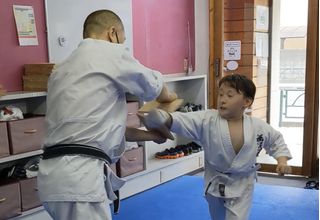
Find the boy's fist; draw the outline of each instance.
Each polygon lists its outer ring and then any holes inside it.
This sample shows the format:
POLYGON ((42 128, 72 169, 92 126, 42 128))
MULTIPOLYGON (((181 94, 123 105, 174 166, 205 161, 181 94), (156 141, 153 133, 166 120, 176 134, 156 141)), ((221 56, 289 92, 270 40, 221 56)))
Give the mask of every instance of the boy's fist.
POLYGON ((290 174, 292 173, 292 169, 289 165, 285 164, 278 164, 276 170, 276 171, 279 175, 290 174))
POLYGON ((139 114, 137 114, 141 121, 145 126, 148 130, 155 130, 162 134, 165 137, 169 139, 174 140, 174 138, 169 129, 166 125, 167 120, 169 120, 170 116, 167 112, 164 111, 159 109, 156 109, 151 111, 146 115, 138 113, 139 114))

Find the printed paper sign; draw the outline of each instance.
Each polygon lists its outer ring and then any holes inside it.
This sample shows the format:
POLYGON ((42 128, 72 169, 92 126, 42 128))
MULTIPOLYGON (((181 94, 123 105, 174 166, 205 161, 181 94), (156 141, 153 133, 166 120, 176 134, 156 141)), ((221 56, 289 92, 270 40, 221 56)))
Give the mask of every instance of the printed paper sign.
POLYGON ((265 6, 256 6, 256 28, 257 30, 268 31, 269 27, 269 8, 265 6))
POLYGON ((224 60, 240 60, 241 58, 241 41, 224 41, 224 60))
POLYGON ((17 30, 19 42, 19 46, 38 45, 38 41, 36 27, 35 22, 34 11, 32 6, 13 5, 13 9, 17 30))

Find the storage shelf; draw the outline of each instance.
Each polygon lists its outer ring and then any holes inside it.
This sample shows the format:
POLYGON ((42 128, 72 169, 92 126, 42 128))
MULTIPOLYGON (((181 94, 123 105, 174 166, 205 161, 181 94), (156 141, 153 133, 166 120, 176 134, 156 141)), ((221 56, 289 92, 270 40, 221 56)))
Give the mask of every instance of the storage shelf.
POLYGON ((146 170, 141 171, 137 173, 133 174, 123 178, 124 180, 128 180, 133 179, 139 176, 141 176, 160 169, 173 165, 186 160, 190 159, 194 157, 202 157, 203 155, 203 151, 195 153, 194 153, 190 155, 181 157, 176 159, 158 159, 156 158, 148 160, 146 166, 146 170))
POLYGON ((18 91, 16 92, 9 92, 5 94, 7 95, 1 96, 0 97, 0 101, 14 100, 28 98, 42 97, 47 95, 47 92, 42 91, 38 92, 34 91, 18 91))
POLYGON ((187 80, 200 79, 206 78, 206 75, 187 75, 184 73, 180 74, 170 74, 164 75, 164 81, 167 82, 171 82, 187 80))
POLYGON ((151 171, 158 169, 160 169, 174 164, 182 161, 187 160, 191 158, 196 157, 203 156, 203 151, 199 151, 201 152, 194 153, 190 155, 181 157, 176 159, 158 159, 156 158, 149 160, 147 166, 148 166, 148 170, 151 171))
POLYGON ((43 150, 35 150, 37 151, 33 151, 19 154, 13 155, 8 156, 3 158, 0 158, 0 163, 3 163, 12 161, 25 158, 33 156, 40 155, 43 153, 43 150))
POLYGON ((40 206, 35 208, 22 212, 22 214, 12 218, 9 218, 9 220, 13 220, 20 219, 29 215, 34 214, 38 212, 43 211, 45 210, 43 206, 40 206))

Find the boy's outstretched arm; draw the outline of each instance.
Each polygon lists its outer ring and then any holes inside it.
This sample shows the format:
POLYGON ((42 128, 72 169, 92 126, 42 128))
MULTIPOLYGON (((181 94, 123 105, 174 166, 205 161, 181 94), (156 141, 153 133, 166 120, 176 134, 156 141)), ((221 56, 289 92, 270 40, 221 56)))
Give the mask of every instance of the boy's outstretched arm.
POLYGON ((285 156, 281 156, 277 158, 277 162, 278 162, 277 166, 276 171, 279 175, 290 174, 292 173, 292 169, 287 163, 288 158, 285 156))
POLYGON ((130 127, 126 127, 125 138, 126 136, 126 141, 132 142, 141 141, 153 141, 159 144, 163 143, 168 139, 165 137, 159 132, 155 130, 151 130, 145 131, 147 130, 141 130, 137 128, 130 127))
POLYGON ((163 110, 157 109, 155 109, 151 111, 146 115, 139 113, 137 114, 141 121, 148 130, 155 130, 162 134, 164 136, 169 139, 174 140, 174 138, 170 131, 170 130, 172 123, 172 119, 171 115, 167 112, 163 110))

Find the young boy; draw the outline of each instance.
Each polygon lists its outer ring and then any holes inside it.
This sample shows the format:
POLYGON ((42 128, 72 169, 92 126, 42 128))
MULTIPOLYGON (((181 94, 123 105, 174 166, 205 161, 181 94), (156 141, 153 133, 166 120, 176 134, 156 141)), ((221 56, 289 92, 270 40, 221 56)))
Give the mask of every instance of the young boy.
POLYGON ((130 93, 146 101, 156 99, 160 102, 170 102, 177 98, 176 94, 169 91, 163 81, 161 73, 145 67, 130 55, 122 44, 125 40, 124 27, 119 17, 110 10, 100 10, 92 13, 85 19, 83 34, 84 39, 73 53, 63 62, 56 65, 50 77, 48 85, 46 123, 47 133, 44 143, 44 154, 39 166, 38 179, 39 196, 46 209, 53 219, 66 220, 83 220, 96 219, 111 220, 109 201, 117 198, 113 191, 118 190, 124 183, 121 179, 117 178, 105 161, 112 164, 121 157, 125 149, 125 141, 141 141, 153 140, 160 143, 166 140, 156 133, 126 127, 127 110, 126 93, 130 93))
POLYGON ((286 174, 291 172, 291 167, 287 165, 287 160, 291 159, 291 155, 285 143, 281 134, 264 121, 244 114, 245 109, 251 106, 254 99, 256 88, 252 81, 241 75, 234 74, 223 77, 219 83, 218 109, 216 109, 186 113, 176 112, 170 114, 161 110, 155 110, 151 112, 146 116, 140 116, 147 128, 156 129, 161 127, 165 124, 167 128, 176 133, 194 140, 204 148, 205 164, 205 193, 209 206, 211 218, 215 220, 243 220, 248 219, 253 195, 254 183, 259 166, 256 162, 256 157, 263 147, 268 154, 276 159, 278 163, 276 170, 280 175, 286 174))

